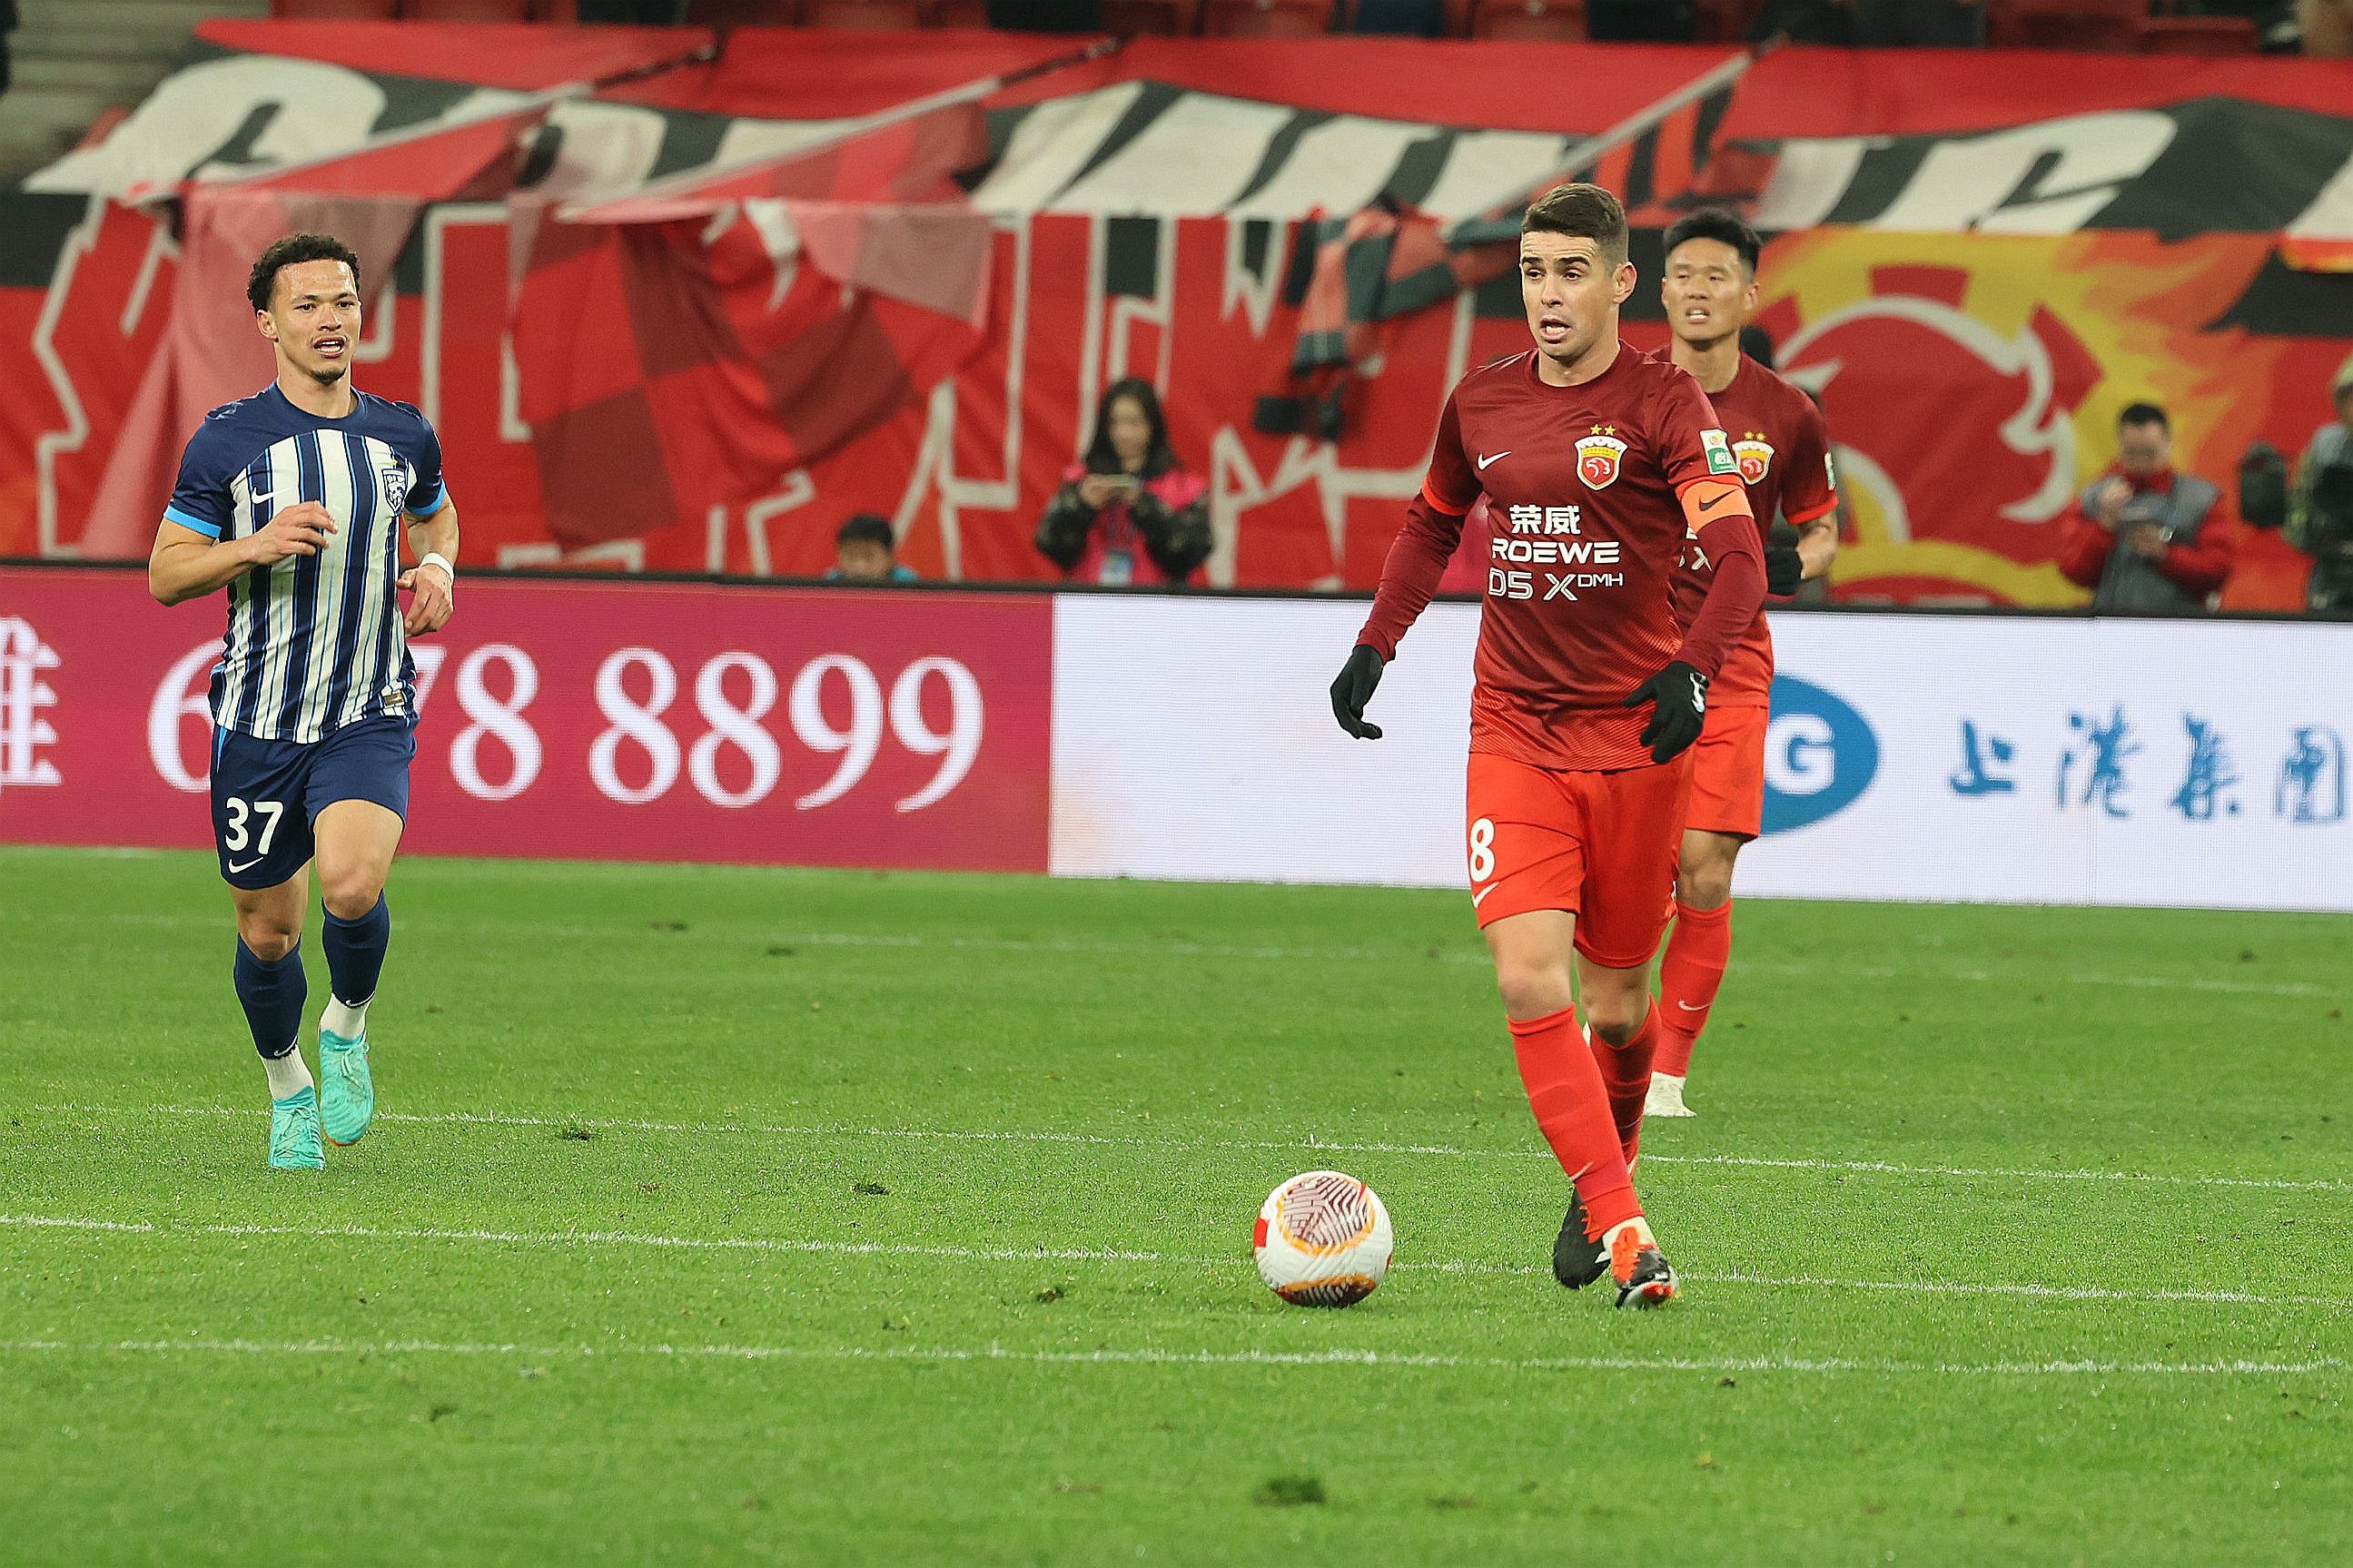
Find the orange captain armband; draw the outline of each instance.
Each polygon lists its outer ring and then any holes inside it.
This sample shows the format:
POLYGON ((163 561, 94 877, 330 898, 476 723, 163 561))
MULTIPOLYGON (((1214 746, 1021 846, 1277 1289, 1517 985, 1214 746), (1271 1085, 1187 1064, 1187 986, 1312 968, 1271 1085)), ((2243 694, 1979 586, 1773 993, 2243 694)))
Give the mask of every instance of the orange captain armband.
POLYGON ((1419 492, 1420 498, 1434 510, 1451 517, 1461 518, 1466 515, 1473 501, 1453 502, 1443 498, 1435 490, 1432 479, 1427 477, 1419 492))
POLYGON ((1744 485, 1736 479, 1704 477, 1689 481, 1679 493, 1690 530, 1695 534, 1722 519, 1737 516, 1755 518, 1744 485))

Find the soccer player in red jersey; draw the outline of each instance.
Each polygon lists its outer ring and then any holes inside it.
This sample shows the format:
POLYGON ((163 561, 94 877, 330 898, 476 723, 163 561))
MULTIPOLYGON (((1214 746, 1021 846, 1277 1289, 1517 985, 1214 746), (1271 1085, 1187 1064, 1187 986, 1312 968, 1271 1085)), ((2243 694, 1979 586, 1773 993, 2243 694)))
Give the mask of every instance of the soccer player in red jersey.
MULTIPOLYGON (((1673 336, 1669 355, 1704 387, 1728 435, 1759 526, 1769 526, 1777 512, 1798 531, 1795 545, 1768 545, 1764 554, 1770 593, 1785 596, 1829 570, 1837 549, 1835 482, 1823 417, 1808 395, 1740 352, 1737 334, 1756 310, 1759 238, 1743 221, 1722 209, 1687 214, 1666 232, 1662 294, 1673 336)), ((1693 779, 1676 877, 1674 924, 1660 973, 1662 1041, 1655 1058, 1646 1110, 1650 1115, 1690 1116, 1683 1095, 1694 1044, 1706 1021, 1728 962, 1733 872, 1740 847, 1760 833, 1764 796, 1766 738, 1775 656, 1766 616, 1759 614, 1711 684, 1705 728, 1693 752, 1693 779)), ((1709 587, 1715 566, 1703 543, 1688 542, 1677 584, 1678 608, 1694 614, 1709 587)))
POLYGON ((1630 1176, 1659 1027, 1647 973, 1666 923, 1689 776, 1687 749, 1702 731, 1708 682, 1755 617, 1766 590, 1762 549, 1729 445, 1700 385, 1679 368, 1621 344, 1618 311, 1635 286, 1623 210, 1609 191, 1583 183, 1556 187, 1526 209, 1519 250, 1524 301, 1535 349, 1471 372, 1452 391, 1441 414, 1428 476, 1388 556, 1374 607, 1332 691, 1335 717, 1352 735, 1380 737, 1363 711, 1399 640, 1428 603, 1461 534, 1463 516, 1483 491, 1491 505, 1491 556, 1476 659, 1467 798, 1469 877, 1476 916, 1490 947, 1521 1073, 1540 1130, 1572 1182, 1573 1197, 1554 1252, 1556 1277, 1573 1289, 1611 1274, 1620 1306, 1655 1306, 1674 1296, 1676 1280, 1645 1220, 1630 1176), (1684 631, 1670 597, 1687 531, 1695 531, 1715 569, 1704 601, 1684 631))

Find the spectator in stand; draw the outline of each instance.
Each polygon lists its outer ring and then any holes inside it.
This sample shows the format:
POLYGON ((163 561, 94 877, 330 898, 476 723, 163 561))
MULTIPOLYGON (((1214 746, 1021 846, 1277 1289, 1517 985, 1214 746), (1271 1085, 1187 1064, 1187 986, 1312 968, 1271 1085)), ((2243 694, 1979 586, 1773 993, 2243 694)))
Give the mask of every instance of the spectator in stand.
POLYGON ((2304 54, 2308 57, 2339 58, 2353 55, 2353 0, 2298 0, 2297 16, 2304 54))
POLYGON ((1182 467, 1172 451, 1159 399, 1149 382, 1130 377, 1113 384, 1101 400, 1084 461, 1069 468, 1040 519, 1036 547, 1072 581, 1110 585, 1182 585, 1212 550, 1204 480, 1182 467))
POLYGON ((2236 545, 2234 525, 2215 485, 2171 468, 2169 422, 2162 408, 2136 402, 2119 416, 2117 459, 2083 491, 2078 513, 2065 521, 2057 553, 2061 569, 2071 581, 2094 590, 2094 612, 2131 611, 2193 615, 2207 609, 2231 574, 2236 545))
POLYGON ((837 531, 837 563, 825 575, 828 581, 860 583, 901 583, 919 580, 919 574, 895 559, 895 537, 890 521, 877 514, 861 512, 849 517, 837 531))
POLYGON ((2306 601, 2315 611, 2353 610, 2353 356, 2349 356, 2335 375, 2331 389, 2338 418, 2316 430, 2299 462, 2284 534, 2289 543, 2314 558, 2306 601))

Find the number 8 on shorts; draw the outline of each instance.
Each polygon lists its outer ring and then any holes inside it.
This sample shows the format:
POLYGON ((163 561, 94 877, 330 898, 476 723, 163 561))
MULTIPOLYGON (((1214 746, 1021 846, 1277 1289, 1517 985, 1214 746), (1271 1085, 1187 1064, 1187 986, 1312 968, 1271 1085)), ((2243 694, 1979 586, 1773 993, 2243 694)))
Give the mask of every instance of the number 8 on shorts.
POLYGON ((1469 838, 1469 864, 1470 879, 1474 888, 1490 880, 1494 876, 1495 861, 1493 850, 1495 826, 1492 818, 1481 817, 1471 825, 1469 838))

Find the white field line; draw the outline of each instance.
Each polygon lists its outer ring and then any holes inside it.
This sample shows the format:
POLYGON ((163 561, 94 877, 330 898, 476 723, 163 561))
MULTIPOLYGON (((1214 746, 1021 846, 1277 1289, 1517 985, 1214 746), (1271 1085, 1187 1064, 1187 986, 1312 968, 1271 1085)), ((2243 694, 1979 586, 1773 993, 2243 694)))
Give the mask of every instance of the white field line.
POLYGON ((163 1236, 288 1237, 319 1239, 419 1240, 531 1246, 631 1247, 676 1249, 953 1258, 970 1261, 1031 1261, 1205 1263, 1219 1260, 1173 1257, 1155 1252, 1104 1248, 999 1248, 754 1237, 694 1237, 636 1232, 578 1230, 536 1233, 463 1228, 381 1226, 355 1224, 323 1226, 229 1224, 131 1223, 53 1216, 0 1215, 0 1227, 79 1229, 108 1233, 136 1232, 163 1236))
MULTIPOLYGON (((1538 1149, 1473 1149, 1450 1145, 1331 1141, 1310 1136, 1295 1140, 1175 1139, 1029 1130, 944 1130, 844 1125, 672 1121, 610 1117, 553 1118, 493 1112, 378 1113, 376 1122, 424 1125, 543 1128, 639 1131, 664 1134, 1058 1144, 1186 1151, 1233 1150, 1381 1154, 1550 1162, 1554 1156, 1538 1149)), ((2098 1182, 2291 1192, 2353 1194, 2353 1182, 2321 1179, 2263 1178, 2098 1170, 1936 1166, 1883 1162, 1712 1154, 1682 1156, 1646 1152, 1640 1158, 1649 1165, 1697 1165, 1965 1179, 2098 1182)), ((144 1115, 259 1119, 266 1111, 223 1106, 123 1106, 66 1102, 30 1106, 36 1113, 91 1116, 144 1115)))
POLYGON ((1970 1377, 2118 1375, 2185 1376, 2300 1376, 2344 1371, 2347 1363, 2337 1357, 2287 1362, 2237 1360, 2168 1362, 2078 1360, 2035 1362, 1938 1363, 1770 1356, 1715 1358, 1643 1357, 1514 1358, 1345 1350, 1314 1352, 1132 1350, 1028 1351, 1001 1346, 869 1348, 738 1344, 648 1344, 532 1346, 514 1343, 399 1340, 371 1342, 321 1340, 271 1342, 195 1338, 79 1342, 32 1339, 0 1341, 0 1353, 389 1357, 416 1354, 509 1358, 534 1361, 635 1357, 755 1362, 965 1363, 1345 1368, 1434 1368, 1536 1373, 1600 1371, 1730 1373, 1747 1373, 1921 1374, 1970 1377))
MULTIPOLYGON (((1204 943, 1177 938, 1155 942, 1003 938, 860 932, 770 932, 719 921, 712 925, 733 938, 772 944, 862 949, 934 950, 1097 957, 1180 957, 1282 962, 1375 963, 1400 965, 1430 961, 1484 968, 1492 960, 1476 949, 1403 950, 1356 947, 1204 943)), ((2353 998, 2353 989, 2299 982, 2242 981, 2179 976, 2082 972, 2042 977, 2044 984, 2305 998, 2353 998)), ((2019 979, 1975 968, 1785 963, 1743 959, 1733 971, 1834 980, 1913 978, 2018 986, 2019 979)), ((596 927, 563 921, 435 921, 434 931, 472 936, 511 934, 607 942, 637 929, 630 921, 596 927)), ((88 921, 172 927, 218 926, 219 919, 206 915, 121 911, 77 916, 88 921)), ((0 910, 0 919, 49 919, 37 910, 0 910)))
MULTIPOLYGON (((0 1215, 0 1227, 80 1230, 101 1234, 140 1233, 163 1237, 201 1236, 448 1242, 533 1247, 607 1247, 865 1257, 936 1258, 966 1261, 1128 1263, 1238 1271, 1245 1259, 1240 1252, 1222 1257, 1112 1248, 1020 1248, 753 1237, 702 1237, 604 1230, 531 1232, 352 1224, 319 1226, 113 1221, 67 1216, 0 1215)), ((2009 1297, 2059 1301, 2090 1300, 2290 1307, 2353 1312, 2353 1298, 2266 1295, 2238 1291, 2053 1286, 2018 1282, 1852 1280, 1817 1277, 1777 1277, 1734 1270, 1719 1273, 1684 1272, 1692 1282, 1774 1289, 1841 1289, 1929 1295, 2009 1297)), ((1392 1271, 1514 1277, 1549 1276, 1549 1267, 1459 1260, 1423 1262, 1393 1262, 1392 1271)))

